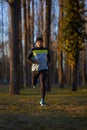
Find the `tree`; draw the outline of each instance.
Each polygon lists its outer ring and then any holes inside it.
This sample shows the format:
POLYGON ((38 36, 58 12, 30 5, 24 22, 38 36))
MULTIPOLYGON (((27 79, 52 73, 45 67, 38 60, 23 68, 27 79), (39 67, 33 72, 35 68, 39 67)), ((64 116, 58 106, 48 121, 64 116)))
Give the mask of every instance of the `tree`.
MULTIPOLYGON (((79 67, 81 71, 80 72, 82 85, 85 86, 86 84, 86 48, 85 50, 86 46, 85 40, 83 43, 84 47, 83 51, 80 53, 80 60, 78 61, 80 61, 79 65, 81 65, 79 67)), ((86 11, 84 8, 84 6, 85 0, 81 0, 80 3, 80 9, 81 7, 80 11, 84 13, 83 14, 82 16, 85 21, 86 19, 85 11, 86 11)), ((85 30, 82 30, 86 32, 84 33, 87 34, 86 31, 86 22, 84 25, 85 30)), ((84 38, 87 39, 87 36, 84 38)))
POLYGON ((20 94, 20 85, 19 81, 20 77, 19 74, 20 76, 20 66, 19 68, 20 64, 20 61, 19 54, 20 56, 19 51, 19 27, 20 15, 19 17, 20 12, 19 14, 20 8, 19 10, 20 4, 20 0, 17 0, 13 1, 9 0, 8 3, 9 1, 10 16, 10 94, 12 95, 16 94, 20 94))
POLYGON ((62 28, 63 14, 63 0, 59 0, 59 4, 60 8, 59 13, 59 28, 58 41, 58 77, 59 87, 62 88, 64 87, 63 82, 63 55, 61 47, 62 45, 62 40, 61 42, 62 34, 62 28))
POLYGON ((29 86, 29 77, 28 79, 29 75, 28 70, 29 70, 27 61, 28 49, 28 41, 27 36, 28 38, 27 29, 27 7, 26 9, 27 1, 25 0, 23 0, 23 6, 24 20, 24 63, 25 77, 25 85, 26 87, 29 86))
POLYGON ((19 13, 19 41, 20 55, 20 88, 23 88, 24 84, 24 80, 22 79, 24 79, 23 72, 23 51, 22 38, 22 20, 21 13, 22 15, 21 10, 21 0, 18 2, 20 2, 19 13))
POLYGON ((31 21, 31 43, 34 44, 34 0, 32 0, 32 8, 31 21))
POLYGON ((3 33, 4 35, 4 31, 3 27, 4 29, 3 22, 3 0, 1 4, 2 4, 2 31, 1 29, 2 35, 2 85, 4 81, 4 75, 5 71, 4 73, 5 66, 5 62, 4 53, 4 40, 3 33))
POLYGON ((84 21, 82 17, 83 13, 83 12, 80 7, 81 1, 83 0, 80 0, 80 2, 77 0, 72 0, 74 1, 68 0, 64 0, 64 6, 63 10, 64 9, 63 26, 62 28, 63 32, 62 39, 63 37, 63 49, 67 58, 67 61, 70 67, 71 67, 72 73, 72 90, 75 91, 77 90, 77 67, 79 59, 79 53, 82 48, 82 44, 84 39, 84 31, 83 33, 84 27, 83 29, 84 25, 84 21))
MULTIPOLYGON (((29 51, 31 47, 31 19, 30 15, 31 17, 30 12, 31 14, 30 9, 30 0, 28 0, 27 14, 27 18, 28 16, 27 21, 27 37, 28 47, 29 51)), ((28 76, 29 80, 29 83, 31 83, 31 64, 28 64, 28 68, 29 72, 28 71, 29 74, 29 78, 28 76)), ((34 37, 32 37, 33 39, 34 39, 34 37)), ((33 30, 34 32, 34 29, 33 30)), ((33 40, 33 41, 34 41, 34 40, 33 40)))
MULTIPOLYGON (((46 26, 45 31, 45 45, 48 49, 50 52, 50 38, 51 32, 50 34, 51 30, 51 0, 46 0, 46 19, 45 23, 46 21, 45 25, 46 24, 45 28, 46 26)), ((50 91, 50 71, 49 69, 48 82, 47 87, 48 85, 47 90, 50 91)))

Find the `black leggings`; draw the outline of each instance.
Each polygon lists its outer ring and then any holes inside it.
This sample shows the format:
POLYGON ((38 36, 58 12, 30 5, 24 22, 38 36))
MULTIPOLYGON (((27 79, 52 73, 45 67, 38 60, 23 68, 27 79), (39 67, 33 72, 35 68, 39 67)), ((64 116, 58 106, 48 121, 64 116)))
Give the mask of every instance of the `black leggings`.
POLYGON ((39 79, 40 86, 41 98, 45 99, 43 98, 45 98, 46 86, 47 82, 46 84, 47 80, 47 78, 48 70, 41 70, 39 71, 33 71, 32 74, 32 85, 35 85, 35 87, 38 79, 39 79))

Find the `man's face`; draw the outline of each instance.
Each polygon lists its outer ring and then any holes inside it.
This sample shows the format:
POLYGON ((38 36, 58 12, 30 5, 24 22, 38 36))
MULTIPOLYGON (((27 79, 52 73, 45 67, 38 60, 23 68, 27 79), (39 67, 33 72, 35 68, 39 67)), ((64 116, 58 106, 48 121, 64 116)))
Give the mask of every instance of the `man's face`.
POLYGON ((43 42, 40 40, 39 39, 36 43, 37 48, 38 47, 42 47, 43 46, 43 42))

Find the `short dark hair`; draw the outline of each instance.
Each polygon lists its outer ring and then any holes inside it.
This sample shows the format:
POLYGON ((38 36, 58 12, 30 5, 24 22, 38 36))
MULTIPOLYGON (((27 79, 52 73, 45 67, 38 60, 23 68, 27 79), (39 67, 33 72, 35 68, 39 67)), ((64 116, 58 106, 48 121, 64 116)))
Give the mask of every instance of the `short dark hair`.
POLYGON ((36 42, 40 40, 41 41, 43 42, 43 38, 41 37, 37 37, 36 40, 36 42))

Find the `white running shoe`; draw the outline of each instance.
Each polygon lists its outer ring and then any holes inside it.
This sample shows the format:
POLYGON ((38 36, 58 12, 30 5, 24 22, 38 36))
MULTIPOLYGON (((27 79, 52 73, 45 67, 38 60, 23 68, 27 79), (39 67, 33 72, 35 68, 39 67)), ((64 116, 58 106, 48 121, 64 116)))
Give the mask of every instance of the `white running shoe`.
POLYGON ((45 102, 40 101, 40 105, 43 106, 47 105, 45 103, 45 102))

